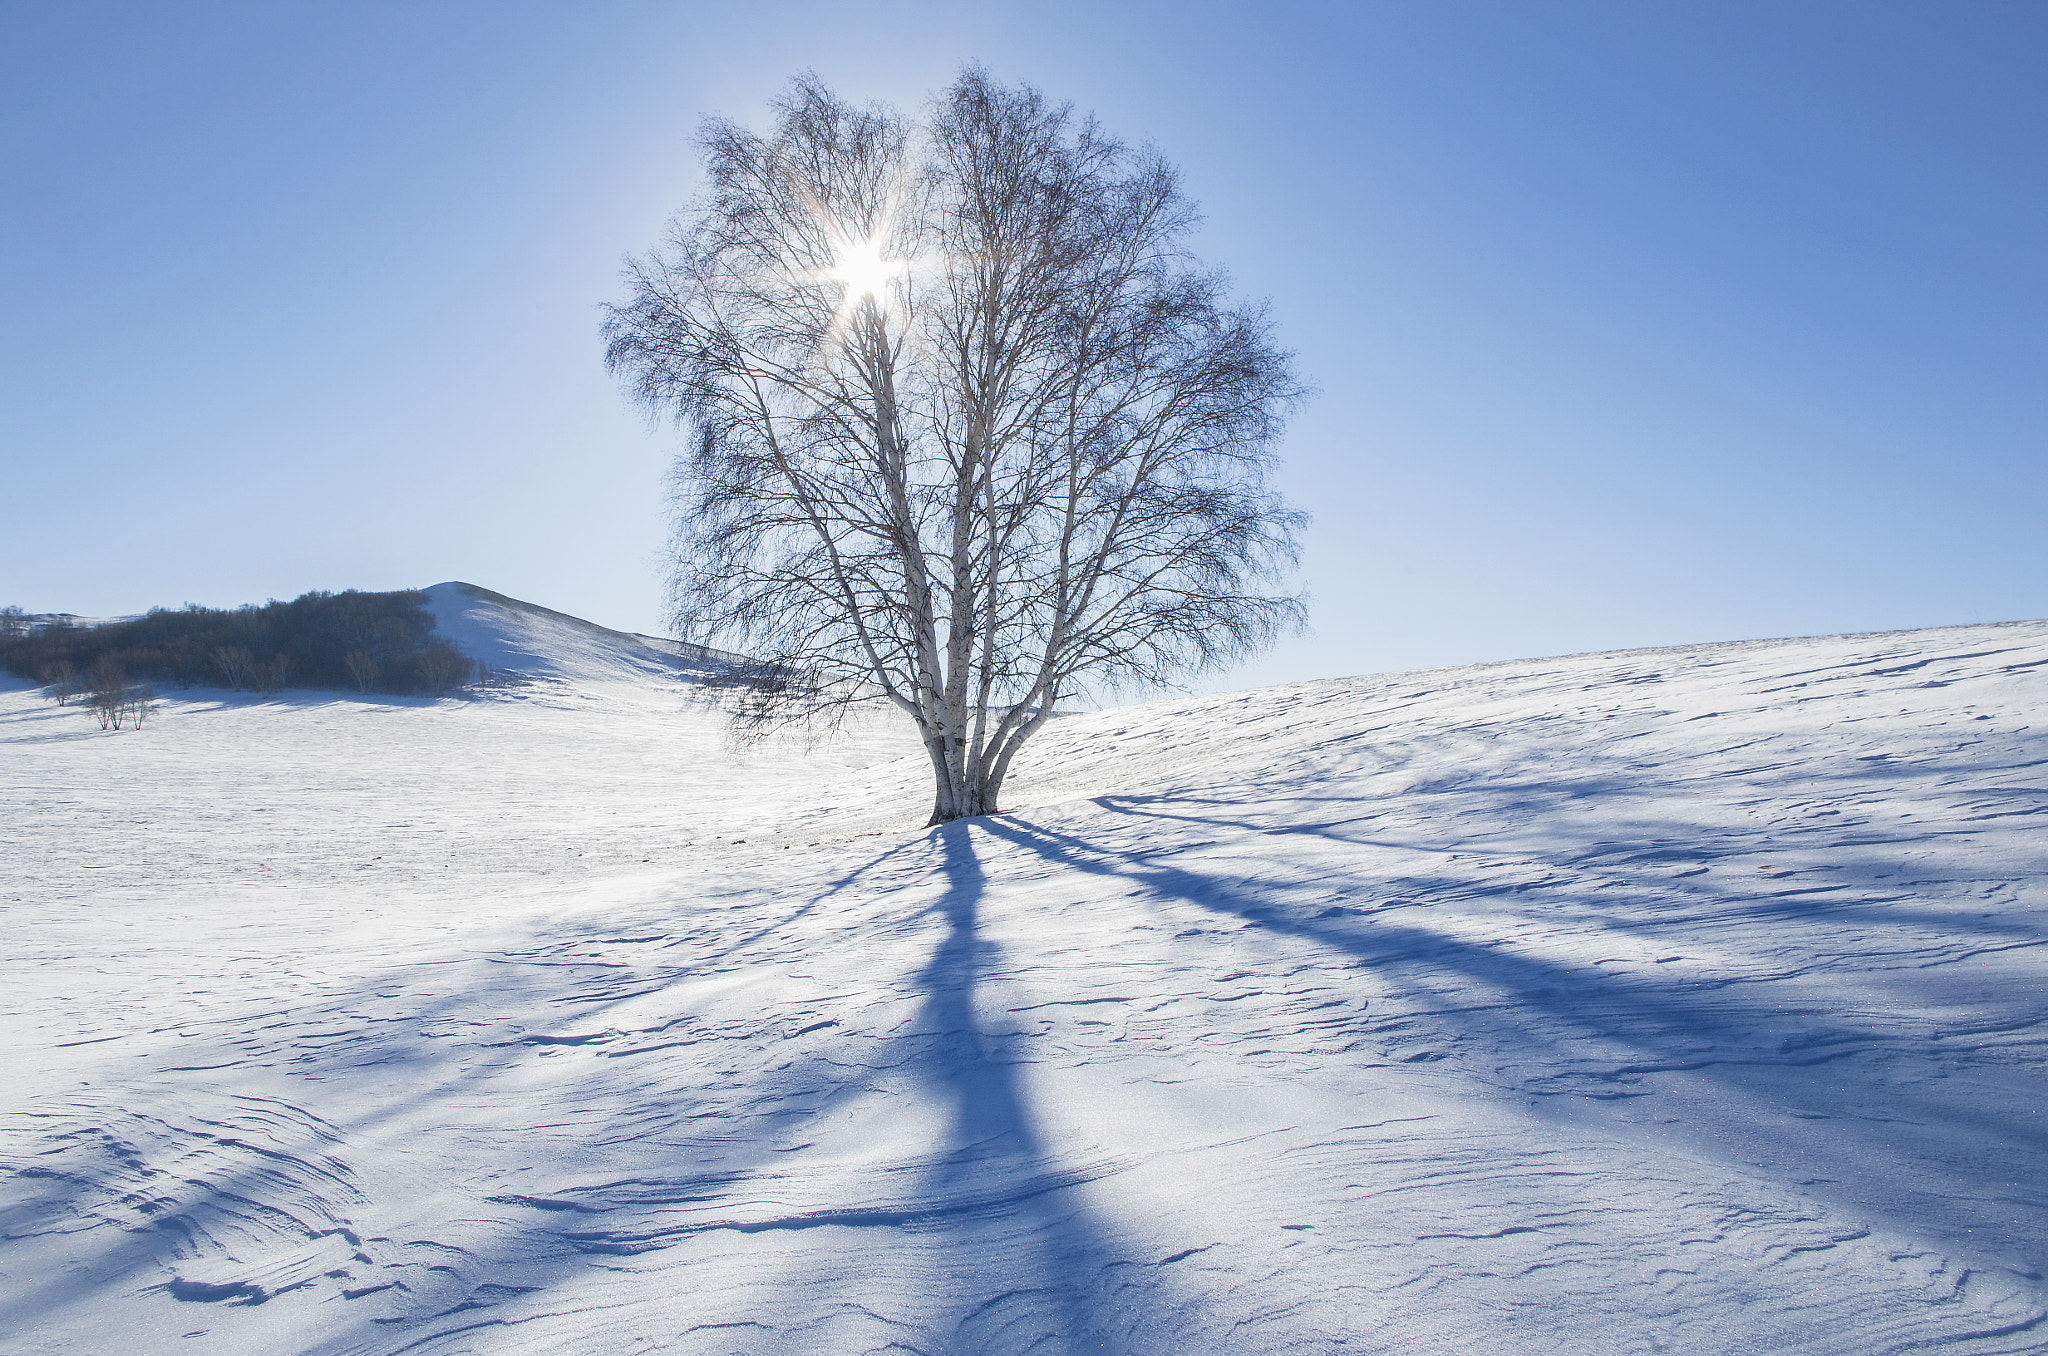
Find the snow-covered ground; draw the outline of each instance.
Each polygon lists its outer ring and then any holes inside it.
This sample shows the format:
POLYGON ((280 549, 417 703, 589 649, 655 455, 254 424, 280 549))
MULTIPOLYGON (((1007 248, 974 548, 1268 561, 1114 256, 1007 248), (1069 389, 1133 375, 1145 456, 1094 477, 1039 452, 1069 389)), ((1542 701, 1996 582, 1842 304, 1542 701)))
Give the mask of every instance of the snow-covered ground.
POLYGON ((525 659, 537 682, 460 701, 184 693, 144 730, 109 733, 21 688, 0 693, 0 1078, 0 1351, 491 1353, 1998 1352, 2048 1351, 2048 1024, 2048 622, 1599 655, 1331 681, 1063 717, 1029 750, 1002 815, 929 832, 923 755, 887 717, 821 743, 733 749, 691 666, 471 592, 435 597, 445 628, 525 659))

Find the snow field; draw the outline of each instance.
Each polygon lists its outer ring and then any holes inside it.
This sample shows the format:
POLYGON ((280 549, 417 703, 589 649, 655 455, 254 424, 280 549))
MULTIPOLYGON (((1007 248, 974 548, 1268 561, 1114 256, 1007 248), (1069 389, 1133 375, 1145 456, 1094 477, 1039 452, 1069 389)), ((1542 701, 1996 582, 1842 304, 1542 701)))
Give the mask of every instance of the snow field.
POLYGON ((183 699, 143 731, 104 735, 22 691, 0 694, 6 1082, 0 1156, 0 1350, 276 1352, 2027 1352, 2048 1349, 2048 1197, 2043 1164, 2048 623, 1586 656, 1302 685, 1062 717, 1028 750, 1003 815, 926 831, 923 755, 886 719, 826 744, 735 752, 684 678, 502 609, 470 613, 543 679, 475 702, 183 699))

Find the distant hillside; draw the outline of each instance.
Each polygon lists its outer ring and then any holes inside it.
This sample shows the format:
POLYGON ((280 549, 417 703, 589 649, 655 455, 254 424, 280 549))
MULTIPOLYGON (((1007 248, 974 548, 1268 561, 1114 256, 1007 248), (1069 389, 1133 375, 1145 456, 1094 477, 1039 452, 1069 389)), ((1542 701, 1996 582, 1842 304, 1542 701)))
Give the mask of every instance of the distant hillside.
POLYGON ((450 580, 419 591, 307 593, 291 601, 229 609, 156 609, 138 617, 84 618, 66 614, 12 614, 12 631, 0 629, 0 668, 36 683, 79 688, 102 663, 117 666, 128 680, 274 691, 288 687, 386 693, 442 692, 477 681, 564 684, 583 689, 652 678, 726 682, 752 664, 746 657, 664 638, 622 632, 468 583, 450 580))
POLYGON ((0 637, 0 668, 35 682, 62 686, 76 683, 105 664, 116 666, 129 678, 181 686, 205 685, 273 691, 285 688, 340 688, 389 693, 438 692, 470 682, 477 674, 476 662, 436 633, 426 591, 347 592, 312 591, 290 601, 220 610, 191 605, 179 610, 154 609, 142 616, 90 624, 63 617, 29 618, 23 632, 0 637))

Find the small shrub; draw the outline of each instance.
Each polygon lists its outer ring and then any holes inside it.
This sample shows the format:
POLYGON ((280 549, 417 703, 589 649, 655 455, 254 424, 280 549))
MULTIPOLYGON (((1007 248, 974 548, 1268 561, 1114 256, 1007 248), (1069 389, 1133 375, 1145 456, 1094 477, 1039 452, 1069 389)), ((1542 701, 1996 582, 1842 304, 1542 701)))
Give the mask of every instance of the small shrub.
POLYGON ((445 642, 437 641, 423 646, 416 657, 415 665, 423 686, 438 697, 469 682, 475 671, 475 663, 445 642))

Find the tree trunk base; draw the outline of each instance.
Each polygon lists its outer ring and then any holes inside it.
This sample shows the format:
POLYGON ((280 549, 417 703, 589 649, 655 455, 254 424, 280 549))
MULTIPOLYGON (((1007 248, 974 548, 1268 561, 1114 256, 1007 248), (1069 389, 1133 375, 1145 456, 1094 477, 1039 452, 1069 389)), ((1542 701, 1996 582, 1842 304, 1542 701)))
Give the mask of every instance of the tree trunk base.
POLYGON ((1001 813, 994 803, 982 803, 967 807, 949 808, 942 801, 936 802, 925 827, 933 827, 957 820, 1001 813))

